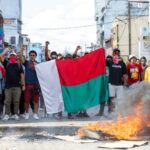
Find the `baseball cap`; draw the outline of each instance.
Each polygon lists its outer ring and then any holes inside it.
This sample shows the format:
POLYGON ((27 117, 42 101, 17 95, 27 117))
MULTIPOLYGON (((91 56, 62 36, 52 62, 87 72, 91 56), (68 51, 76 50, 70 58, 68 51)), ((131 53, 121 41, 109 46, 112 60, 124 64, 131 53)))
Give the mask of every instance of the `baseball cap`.
POLYGON ((137 58, 136 59, 138 58, 134 55, 132 53, 129 57, 129 60, 133 58, 137 58))
POLYGON ((13 51, 9 53, 9 57, 12 55, 18 56, 17 55, 14 51, 13 51))
POLYGON ((114 47, 113 52, 119 52, 120 54, 120 50, 118 48, 115 48, 114 47))

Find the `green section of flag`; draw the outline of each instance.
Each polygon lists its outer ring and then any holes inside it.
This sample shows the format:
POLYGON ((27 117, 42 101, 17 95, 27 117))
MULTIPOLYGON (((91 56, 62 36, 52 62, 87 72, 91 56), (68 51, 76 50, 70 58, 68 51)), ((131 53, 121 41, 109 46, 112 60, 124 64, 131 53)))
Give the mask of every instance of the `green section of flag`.
POLYGON ((89 108, 97 105, 108 100, 108 77, 105 75, 101 75, 82 84, 74 86, 62 86, 63 100, 64 98, 65 111, 70 112, 76 112, 87 109, 89 108))

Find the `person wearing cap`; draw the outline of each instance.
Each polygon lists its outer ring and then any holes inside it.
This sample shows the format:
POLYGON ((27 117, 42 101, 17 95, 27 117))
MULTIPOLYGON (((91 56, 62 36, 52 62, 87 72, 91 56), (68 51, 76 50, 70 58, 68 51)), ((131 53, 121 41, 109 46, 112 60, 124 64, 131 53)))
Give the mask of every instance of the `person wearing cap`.
POLYGON ((127 68, 128 80, 128 84, 129 86, 140 81, 141 81, 142 75, 143 70, 142 69, 141 65, 137 64, 137 59, 135 55, 130 55, 129 58, 129 63, 127 64, 127 68))
POLYGON ((120 50, 118 48, 114 48, 113 51, 113 55, 116 55, 120 56, 120 50))
POLYGON ((6 75, 5 88, 5 102, 4 100, 5 106, 5 114, 3 120, 8 120, 10 117, 11 109, 11 105, 13 102, 14 118, 15 120, 19 120, 19 115, 18 117, 19 109, 19 101, 21 94, 21 87, 23 91, 24 89, 25 91, 25 87, 24 82, 25 84, 24 77, 24 72, 22 66, 18 64, 17 59, 16 53, 15 52, 11 52, 8 57, 8 62, 6 59, 5 62, 6 75))

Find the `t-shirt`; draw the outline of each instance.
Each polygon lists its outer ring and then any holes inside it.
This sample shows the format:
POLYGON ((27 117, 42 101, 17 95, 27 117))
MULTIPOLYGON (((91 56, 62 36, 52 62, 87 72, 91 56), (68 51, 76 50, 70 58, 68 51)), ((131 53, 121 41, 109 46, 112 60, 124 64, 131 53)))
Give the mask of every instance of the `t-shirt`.
POLYGON ((24 73, 22 66, 17 63, 12 63, 14 64, 9 64, 5 66, 6 70, 6 77, 5 88, 17 87, 21 87, 21 75, 19 74, 24 73))
POLYGON ((26 60, 24 64, 23 64, 25 67, 25 80, 26 84, 38 84, 39 83, 38 80, 35 68, 35 66, 37 63, 38 62, 34 62, 26 60))
POLYGON ((107 66, 109 67, 109 83, 113 85, 123 85, 123 75, 126 74, 126 64, 125 66, 124 62, 120 61, 118 64, 114 64, 112 61, 108 61, 110 62, 107 62, 107 66))
POLYGON ((145 81, 149 81, 150 83, 150 67, 147 67, 145 70, 144 79, 145 81))
POLYGON ((143 71, 141 65, 137 64, 132 64, 130 62, 127 66, 128 80, 128 84, 131 84, 136 83, 136 82, 141 80, 141 74, 143 71))

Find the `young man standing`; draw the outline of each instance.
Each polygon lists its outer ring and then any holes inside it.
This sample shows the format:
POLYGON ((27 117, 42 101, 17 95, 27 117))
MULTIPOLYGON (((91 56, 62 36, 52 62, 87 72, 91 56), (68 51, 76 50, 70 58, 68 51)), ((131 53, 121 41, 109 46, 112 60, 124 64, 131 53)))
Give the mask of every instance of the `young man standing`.
POLYGON ((13 103, 14 115, 14 119, 17 120, 19 120, 18 112, 19 110, 19 101, 21 94, 21 87, 22 85, 22 90, 25 90, 24 77, 24 72, 22 67, 17 62, 17 60, 16 53, 13 52, 9 54, 9 59, 5 66, 6 70, 6 74, 5 91, 5 114, 3 120, 8 120, 9 118, 11 106, 12 101, 13 103))
POLYGON ((123 62, 118 54, 114 54, 113 56, 113 60, 108 62, 107 61, 107 65, 109 68, 109 92, 110 102, 108 108, 109 106, 108 110, 110 114, 113 110, 114 105, 113 103, 113 99, 116 98, 120 98, 122 94, 123 90, 123 86, 126 81, 126 66, 124 62, 123 62))
POLYGON ((36 59, 37 55, 36 51, 33 50, 29 52, 29 61, 27 60, 22 61, 24 60, 22 60, 23 56, 23 51, 25 47, 23 46, 22 45, 20 52, 20 60, 23 64, 25 67, 25 83, 26 87, 24 95, 25 95, 25 111, 26 111, 25 115, 25 119, 29 119, 29 108, 30 100, 33 100, 34 110, 33 118, 35 119, 39 119, 38 113, 39 103, 39 84, 37 76, 35 69, 35 66, 37 63, 36 59))

